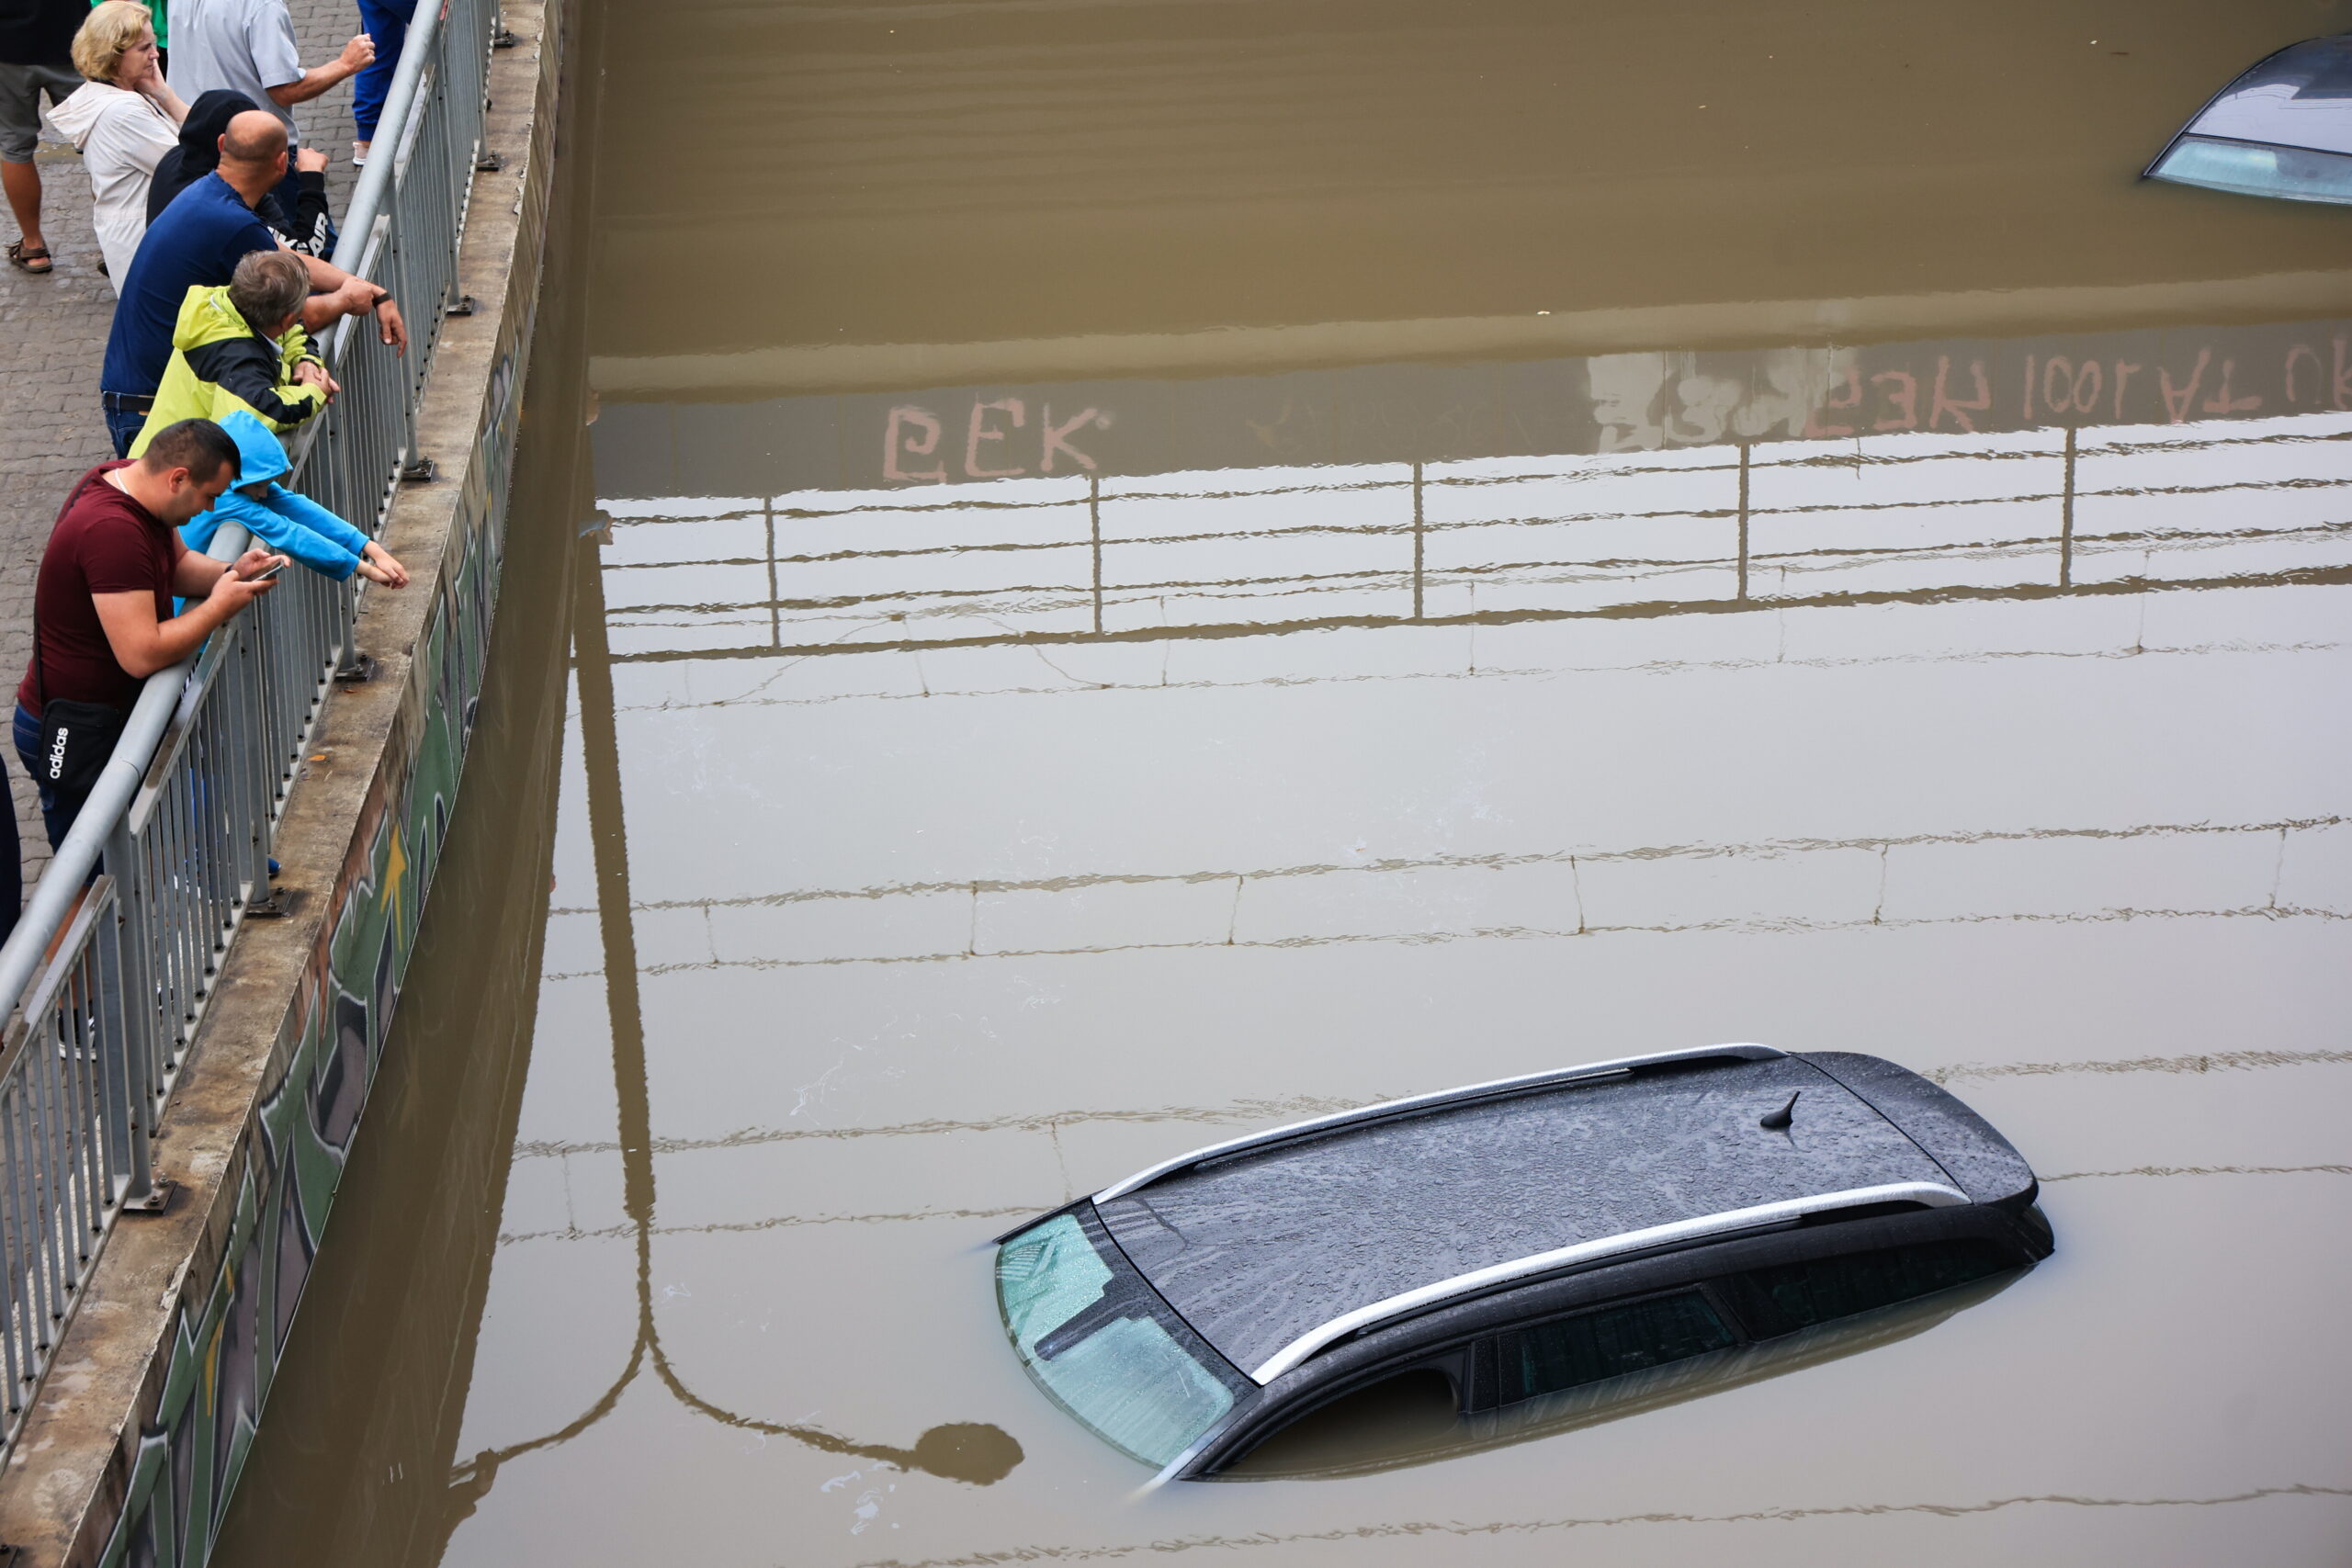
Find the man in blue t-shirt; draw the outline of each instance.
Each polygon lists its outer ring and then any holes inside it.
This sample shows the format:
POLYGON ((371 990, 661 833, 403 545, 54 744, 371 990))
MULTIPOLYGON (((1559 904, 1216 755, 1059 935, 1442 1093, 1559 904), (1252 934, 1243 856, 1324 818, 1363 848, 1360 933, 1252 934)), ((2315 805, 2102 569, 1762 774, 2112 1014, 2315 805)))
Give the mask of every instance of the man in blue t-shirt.
MULTIPOLYGON (((288 144, 283 124, 265 110, 234 115, 221 138, 219 171, 187 186, 149 227, 122 284, 101 374, 101 399, 116 453, 123 457, 143 423, 172 353, 174 326, 189 288, 226 286, 244 254, 282 246, 253 208, 285 175, 288 144)), ((374 313, 382 343, 405 353, 405 325, 389 291, 317 258, 305 256, 314 292, 302 311, 303 326, 314 334, 339 317, 374 313)), ((302 378, 335 390, 322 367, 306 365, 302 378)))

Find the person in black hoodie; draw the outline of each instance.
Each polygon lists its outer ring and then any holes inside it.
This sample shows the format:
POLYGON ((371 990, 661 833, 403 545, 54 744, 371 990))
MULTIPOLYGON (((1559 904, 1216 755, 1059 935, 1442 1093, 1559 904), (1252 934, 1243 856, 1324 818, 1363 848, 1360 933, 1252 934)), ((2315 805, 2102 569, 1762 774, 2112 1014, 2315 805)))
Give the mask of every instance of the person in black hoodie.
MULTIPOLYGON (((176 148, 164 153, 155 170, 148 196, 148 218, 152 224, 180 191, 218 169, 220 140, 234 115, 259 107, 243 94, 217 88, 202 94, 189 108, 176 148)), ((260 220, 296 251, 330 259, 336 234, 329 215, 325 181, 326 154, 300 148, 293 160, 301 195, 293 214, 285 213, 274 190, 255 210, 260 220)))

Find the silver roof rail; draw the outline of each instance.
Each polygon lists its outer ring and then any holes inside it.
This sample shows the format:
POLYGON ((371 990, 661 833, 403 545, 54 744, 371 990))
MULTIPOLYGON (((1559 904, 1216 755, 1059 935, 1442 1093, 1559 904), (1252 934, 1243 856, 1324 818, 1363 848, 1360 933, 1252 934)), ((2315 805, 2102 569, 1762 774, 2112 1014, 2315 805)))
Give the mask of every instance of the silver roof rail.
POLYGON ((1193 1166, 1349 1124, 1373 1122, 1438 1107, 1509 1095, 1550 1085, 1565 1085, 1582 1079, 1610 1077, 1648 1066, 1713 1059, 1767 1060, 1785 1056, 1787 1053, 1770 1045, 1738 1043, 1630 1056, 1482 1083, 1384 1102, 1287 1124, 1204 1147, 1144 1169, 1093 1194, 1098 1204, 1133 1191, 1193 1166))
POLYGON ((1964 1206, 1972 1201, 1964 1193, 1939 1182, 1892 1183, 1780 1201, 1672 1223, 1577 1244, 1450 1278, 1360 1307, 1301 1335, 1249 1374, 1264 1386, 1335 1341, 1363 1328, 1513 1280, 1623 1254, 1669 1247, 1726 1233, 1788 1224, 1815 1213, 1878 1203, 1909 1201, 1930 1207, 1964 1206))

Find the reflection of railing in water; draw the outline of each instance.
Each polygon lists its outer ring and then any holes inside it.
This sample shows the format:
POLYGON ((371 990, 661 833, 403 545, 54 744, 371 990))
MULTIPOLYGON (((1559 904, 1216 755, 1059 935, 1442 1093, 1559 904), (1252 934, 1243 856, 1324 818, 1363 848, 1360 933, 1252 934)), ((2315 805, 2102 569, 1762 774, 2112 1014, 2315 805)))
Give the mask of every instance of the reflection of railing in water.
POLYGON ((1803 605, 2097 594, 2153 589, 2352 581, 2352 511, 2336 501, 2352 480, 2352 418, 2328 414, 2211 426, 2051 431, 1959 439, 1909 435, 1585 457, 1243 471, 1129 479, 1011 479, 948 491, 794 494, 741 501, 608 502, 615 540, 604 554, 620 662, 1238 636, 1329 628, 1708 614, 1803 605))
POLYGON ((1041 879, 917 883, 650 902, 635 908, 631 930, 654 929, 662 961, 637 960, 644 976, 710 970, 941 963, 1182 949, 1301 948, 1351 944, 1546 940, 1700 931, 1796 933, 1989 923, 2076 924, 2175 919, 2352 920, 2352 900, 2331 878, 2352 823, 2325 818, 2234 824, 2132 824, 2099 828, 1922 833, 1896 837, 1531 851, 1342 863, 1070 874, 1041 879))
MULTIPOLYGON (((732 1149, 809 1140, 918 1139, 968 1133, 1053 1135, 1060 1128, 1105 1123, 1170 1123, 1241 1131, 1256 1126, 1352 1109, 1359 1104, 1405 1097, 1407 1089, 1394 1086, 1345 1100, 1311 1097, 1236 1100, 1218 1105, 1165 1105, 1123 1109, 1079 1108, 970 1119, 936 1119, 911 1122, 833 1126, 752 1127, 709 1138, 657 1138, 653 1152, 666 1154, 732 1149)), ((2352 1050, 2322 1048, 2307 1050, 2246 1049, 2182 1055, 2005 1062, 1965 1062, 1924 1068, 1921 1076, 1942 1085, 2012 1077, 2116 1077, 2129 1075, 2194 1076, 2321 1066, 2352 1066, 2352 1050)), ((560 1159, 577 1155, 612 1155, 622 1151, 617 1141, 526 1141, 514 1146, 515 1160, 560 1159)), ((535 1233, 557 1235, 605 1234, 600 1231, 535 1233)), ((1195 1135, 1193 1146, 1215 1139, 1195 1135)), ((1034 1203, 1019 1212, 1039 1213, 1034 1203)), ((2085 1178, 2116 1173, 2084 1172, 2085 1178)), ((865 1216, 844 1217, 860 1224, 865 1216)))
MULTIPOLYGON (((616 1078, 621 1106, 616 1139, 557 1148, 517 1148, 518 1158, 581 1153, 617 1156, 625 1173, 625 1224, 582 1234, 629 1237, 635 1242, 638 1333, 619 1379, 574 1421, 542 1437, 485 1451, 455 1472, 452 1487, 467 1496, 480 1496, 508 1460, 568 1441, 618 1408, 621 1394, 650 1363, 673 1397, 705 1416, 748 1430, 790 1437, 823 1452, 846 1453, 923 1468, 921 1444, 904 1451, 857 1444, 819 1428, 797 1428, 731 1416, 694 1395, 661 1352, 652 1304, 650 1236, 678 1232, 760 1226, 662 1226, 651 1222, 656 1156, 760 1141, 758 1134, 691 1143, 656 1137, 645 1082, 639 980, 626 971, 639 965, 639 928, 648 913, 701 911, 721 903, 742 907, 861 900, 903 893, 969 891, 967 884, 780 894, 770 899, 636 901, 631 897, 620 810, 619 740, 611 732, 609 655, 590 634, 579 646, 591 812, 590 835, 598 861, 595 907, 568 912, 594 916, 602 929, 603 978, 615 1032, 616 1078)), ((2291 834, 2344 831, 2342 822, 2329 820, 2163 824, 2041 834, 2008 831, 1917 836, 1902 842, 1931 851, 2054 840, 2079 846, 2227 844, 2246 865, 2276 870, 2278 845, 2291 834)), ((1891 840, 1829 843, 1806 841, 1748 845, 1699 844, 1666 847, 1666 857, 1709 864, 1743 852, 1758 859, 1817 853, 1846 856, 1881 854, 1891 840)), ((1252 1104, 1173 1112, 1109 1112, 1105 1119, 1262 1121, 1329 1109, 1321 1105, 1272 1106, 1252 1104)), ((789 1129, 789 1137, 928 1136, 949 1129, 928 1124, 903 1128, 789 1129)), ((2050 1071, 2177 1070, 2159 1064, 2048 1064, 2050 1071)), ((1589 857, 1601 862, 1648 864, 1661 853, 1646 846, 1589 857)), ((1188 876, 1074 878, 1096 885, 1142 883, 1188 885, 1188 876)), ((1029 893, 1056 891, 1043 883, 991 886, 990 891, 1029 893)), ((1331 866, 1281 868, 1296 877, 1342 870, 1331 866)), ((1051 1117, 1021 1118, 1019 1131, 1034 1132, 1051 1117)), ((2337 1052, 2298 1060, 2344 1060, 2337 1052)), ((1349 866, 1350 874, 1380 874, 1349 866)))
POLYGON ((588 799, 614 1062, 627 1232, 634 1237, 636 1324, 629 1353, 615 1381, 574 1420, 539 1437, 483 1450, 454 1469, 447 1486, 466 1512, 491 1490, 503 1465, 535 1451, 561 1445, 604 1420, 649 1364, 662 1385, 687 1409, 730 1427, 794 1441, 820 1452, 864 1459, 976 1484, 991 1484, 1011 1472, 1023 1458, 1018 1443, 998 1427, 977 1423, 950 1423, 928 1428, 910 1448, 859 1442, 811 1425, 774 1422, 734 1413, 695 1393, 681 1379, 664 1349, 653 1309, 651 1247, 655 1226, 655 1154, 635 953, 618 753, 601 584, 594 570, 579 572, 573 623, 588 799))

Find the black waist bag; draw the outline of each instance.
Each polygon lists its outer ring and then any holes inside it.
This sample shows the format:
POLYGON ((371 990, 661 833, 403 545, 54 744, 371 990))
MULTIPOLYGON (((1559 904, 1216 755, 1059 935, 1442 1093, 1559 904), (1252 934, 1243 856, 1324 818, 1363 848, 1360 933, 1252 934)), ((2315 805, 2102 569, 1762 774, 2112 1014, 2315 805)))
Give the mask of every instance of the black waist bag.
POLYGON ((37 608, 33 618, 34 679, 44 699, 40 718, 40 750, 35 760, 35 783, 51 792, 52 798, 77 800, 85 796, 95 784, 127 723, 127 716, 114 705, 67 699, 47 700, 45 674, 41 666, 40 628, 37 608))
POLYGON ((40 722, 41 750, 37 759, 36 782, 57 795, 70 799, 85 796, 96 784, 127 722, 121 711, 109 705, 60 698, 45 704, 40 722))

